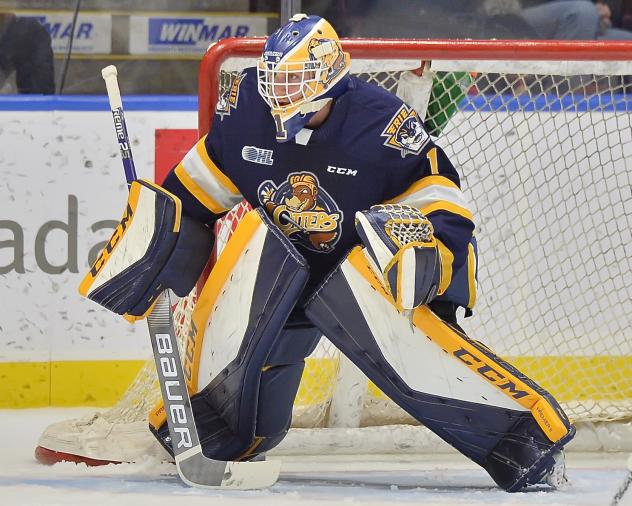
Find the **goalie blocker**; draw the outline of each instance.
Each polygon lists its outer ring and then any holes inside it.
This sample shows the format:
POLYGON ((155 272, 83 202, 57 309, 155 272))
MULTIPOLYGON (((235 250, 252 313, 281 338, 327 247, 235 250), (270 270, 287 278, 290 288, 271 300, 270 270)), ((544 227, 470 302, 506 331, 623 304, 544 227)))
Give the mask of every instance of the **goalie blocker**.
POLYGON ((124 316, 131 321, 143 318, 150 312, 158 297, 165 289, 170 288, 180 297, 187 295, 195 284, 209 258, 213 243, 212 234, 207 227, 183 214, 180 199, 157 185, 142 179, 131 183, 128 199, 122 219, 107 244, 102 250, 81 283, 79 289, 80 294, 116 313, 124 316))

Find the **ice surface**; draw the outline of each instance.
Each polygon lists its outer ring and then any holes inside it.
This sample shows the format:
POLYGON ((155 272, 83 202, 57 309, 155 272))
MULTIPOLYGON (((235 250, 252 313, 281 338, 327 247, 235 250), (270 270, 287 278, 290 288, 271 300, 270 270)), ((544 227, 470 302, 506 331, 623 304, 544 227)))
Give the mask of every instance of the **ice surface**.
POLYGON ((496 487, 486 473, 464 459, 450 455, 430 456, 353 456, 285 457, 279 482, 269 490, 242 492, 220 492, 189 488, 180 481, 173 465, 151 461, 94 468, 65 463, 49 467, 40 465, 34 460, 33 453, 38 438, 44 428, 51 422, 83 414, 87 410, 67 409, 42 409, 38 410, 0 410, 1 449, 0 460, 0 504, 4 506, 15 505, 44 505, 119 506, 130 505, 171 506, 208 505, 299 506, 349 504, 376 506, 384 505, 529 506, 607 506, 625 476, 625 454, 568 454, 567 459, 572 487, 563 491, 538 490, 524 493, 507 494, 496 487))

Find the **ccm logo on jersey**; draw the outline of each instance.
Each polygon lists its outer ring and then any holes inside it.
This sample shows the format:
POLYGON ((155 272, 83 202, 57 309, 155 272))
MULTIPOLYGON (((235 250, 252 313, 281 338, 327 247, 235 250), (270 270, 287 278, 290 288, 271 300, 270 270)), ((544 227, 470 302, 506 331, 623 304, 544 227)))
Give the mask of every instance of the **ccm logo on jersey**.
POLYGON ((327 168, 327 172, 340 175, 356 176, 357 174, 357 170, 344 168, 342 167, 328 166, 327 168))
POLYGON ((391 119, 381 135, 386 138, 384 145, 391 148, 399 150, 403 159, 408 154, 419 154, 430 139, 429 135, 421 123, 415 110, 405 104, 403 104, 391 119))
POLYGON ((261 164, 269 165, 273 165, 273 151, 268 149, 259 148, 254 146, 244 146, 242 149, 242 158, 246 161, 261 164))
POLYGON ((183 396, 177 391, 186 388, 178 377, 178 373, 176 367, 176 359, 173 354, 174 349, 170 334, 156 333, 156 339, 157 349, 160 356, 161 373, 165 381, 165 391, 167 399, 170 401, 169 408, 169 415, 172 420, 175 434, 180 438, 177 444, 177 448, 185 447, 190 448, 193 446, 190 432, 187 426, 187 415, 183 401, 183 396))

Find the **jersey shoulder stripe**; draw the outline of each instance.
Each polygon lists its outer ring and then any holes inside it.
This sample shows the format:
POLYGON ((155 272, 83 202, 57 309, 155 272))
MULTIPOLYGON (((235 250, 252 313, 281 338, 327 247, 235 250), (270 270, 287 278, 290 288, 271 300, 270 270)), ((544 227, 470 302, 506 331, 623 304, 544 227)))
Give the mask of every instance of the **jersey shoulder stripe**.
MULTIPOLYGON (((471 216, 470 206, 462 191, 454 182, 447 178, 439 175, 433 175, 424 177, 415 182, 406 190, 398 196, 385 203, 409 204, 421 210, 439 202, 446 202, 463 209, 471 216)), ((461 211, 459 214, 464 215, 461 211)))
POLYGON ((238 189, 232 182, 217 166, 209 156, 205 146, 206 136, 197 142, 195 146, 190 149, 176 169, 175 174, 184 186, 188 190, 210 210, 217 214, 227 211, 240 201, 242 197, 238 189))

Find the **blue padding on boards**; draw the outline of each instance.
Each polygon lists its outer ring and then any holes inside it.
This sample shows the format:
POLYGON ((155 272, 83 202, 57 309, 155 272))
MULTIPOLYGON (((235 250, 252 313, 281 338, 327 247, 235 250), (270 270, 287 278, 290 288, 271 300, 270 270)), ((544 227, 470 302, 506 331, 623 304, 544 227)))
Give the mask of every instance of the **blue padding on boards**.
POLYGON ((565 111, 576 112, 632 112, 632 95, 621 93, 606 93, 587 95, 578 93, 559 95, 551 93, 534 95, 525 94, 520 95, 508 94, 487 94, 467 95, 459 104, 459 109, 468 112, 476 111, 485 112, 513 112, 517 111, 536 112, 561 112, 565 111))
POLYGON ((306 314, 340 350, 349 358, 387 395, 410 414, 455 448, 488 471, 492 478, 504 489, 513 491, 523 487, 531 469, 537 470, 550 456, 551 452, 572 436, 553 445, 546 437, 529 412, 514 410, 453 399, 412 390, 386 361, 377 344, 348 283, 338 266, 307 304, 306 314))
MULTIPOLYGON (((110 111, 107 95, 0 95, 0 111, 110 111)), ((123 107, 125 111, 191 111, 196 112, 198 108, 198 97, 193 95, 123 95, 123 107)))

